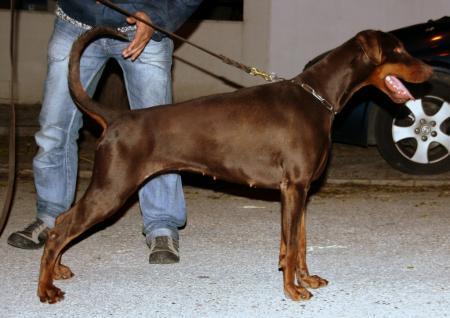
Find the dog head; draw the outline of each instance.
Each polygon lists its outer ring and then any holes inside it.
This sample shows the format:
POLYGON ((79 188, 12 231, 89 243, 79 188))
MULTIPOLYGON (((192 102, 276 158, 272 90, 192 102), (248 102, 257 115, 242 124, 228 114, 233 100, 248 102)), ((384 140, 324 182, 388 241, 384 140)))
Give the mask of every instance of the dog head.
POLYGON ((401 81, 401 80, 412 83, 421 83, 427 80, 432 74, 432 68, 420 60, 413 57, 406 51, 402 43, 396 37, 391 34, 379 31, 367 30, 357 34, 355 38, 362 51, 362 58, 367 60, 367 63, 371 63, 374 67, 368 79, 368 84, 372 84, 389 96, 391 100, 397 103, 404 103, 413 98, 411 94, 401 81))

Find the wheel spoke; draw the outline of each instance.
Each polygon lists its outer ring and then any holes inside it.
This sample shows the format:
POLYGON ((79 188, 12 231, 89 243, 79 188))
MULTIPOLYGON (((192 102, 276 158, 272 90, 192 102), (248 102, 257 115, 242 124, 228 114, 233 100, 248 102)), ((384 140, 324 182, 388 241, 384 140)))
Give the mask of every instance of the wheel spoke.
POLYGON ((449 153, 450 151, 450 136, 445 134, 441 132, 435 137, 434 137, 432 141, 439 143, 441 145, 446 148, 449 153))
POLYGON ((429 142, 418 142, 417 144, 417 148, 414 154, 411 158, 412 161, 423 164, 427 164, 429 162, 428 158, 428 154, 429 142))
POLYGON ((444 101, 440 109, 433 117, 433 118, 436 122, 439 125, 450 117, 450 104, 444 101))
POLYGON ((405 127, 401 127, 394 124, 392 127, 392 134, 394 142, 396 143, 404 139, 411 138, 417 138, 417 136, 414 132, 414 130, 413 126, 405 127))
POLYGON ((412 100, 407 102, 405 105, 411 112, 414 116, 416 121, 426 116, 423 109, 422 100, 420 99, 415 99, 417 100, 412 100))

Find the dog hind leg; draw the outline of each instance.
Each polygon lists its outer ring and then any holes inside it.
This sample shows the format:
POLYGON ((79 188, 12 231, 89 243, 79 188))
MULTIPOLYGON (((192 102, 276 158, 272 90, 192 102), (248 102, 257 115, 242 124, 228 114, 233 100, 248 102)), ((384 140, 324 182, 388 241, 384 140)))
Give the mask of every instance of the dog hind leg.
POLYGON ((60 289, 53 285, 53 279, 57 279, 71 274, 70 268, 60 264, 61 255, 64 249, 71 241, 83 233, 92 226, 104 220, 118 210, 135 189, 131 187, 125 187, 123 183, 117 183, 101 187, 95 184, 95 177, 82 199, 68 211, 58 217, 55 227, 49 231, 49 232, 41 262, 38 290, 38 295, 43 302, 55 303, 63 299, 64 294, 60 289))

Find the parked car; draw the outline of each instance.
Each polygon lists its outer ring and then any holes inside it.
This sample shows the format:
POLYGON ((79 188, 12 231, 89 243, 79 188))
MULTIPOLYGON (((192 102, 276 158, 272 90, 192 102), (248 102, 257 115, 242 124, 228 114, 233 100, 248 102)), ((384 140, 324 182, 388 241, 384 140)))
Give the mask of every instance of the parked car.
MULTIPOLYGON (((418 85, 406 85, 417 99, 399 107, 381 93, 368 87, 355 95, 341 114, 336 117, 333 135, 333 141, 337 142, 367 146, 376 145, 383 158, 393 167, 403 172, 411 174, 437 174, 450 170, 450 17, 444 17, 437 20, 398 29, 390 32, 404 43, 406 50, 412 55, 421 59, 433 67, 434 75, 427 83, 418 85)), ((309 62, 306 67, 321 57, 309 62)))

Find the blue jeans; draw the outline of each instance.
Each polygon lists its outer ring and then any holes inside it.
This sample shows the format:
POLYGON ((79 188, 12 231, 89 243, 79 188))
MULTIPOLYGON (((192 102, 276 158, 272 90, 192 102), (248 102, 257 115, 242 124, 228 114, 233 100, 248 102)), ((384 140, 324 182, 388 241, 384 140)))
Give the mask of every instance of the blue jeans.
MULTIPOLYGON (((68 59, 73 42, 85 30, 56 18, 54 31, 48 48, 48 71, 45 85, 44 98, 40 118, 40 131, 34 135, 39 149, 33 161, 34 178, 37 195, 37 217, 44 221, 49 227, 53 227, 57 216, 71 207, 75 196, 78 162, 78 149, 77 144, 78 132, 82 125, 82 115, 71 99, 68 88, 68 59)), ((171 71, 173 42, 166 37, 160 42, 151 41, 135 62, 122 58, 121 52, 129 43, 108 38, 101 38, 88 46, 81 59, 81 82, 91 93, 97 83, 104 65, 109 58, 115 58, 122 68, 127 92, 131 108, 136 109, 150 106, 171 103, 171 71)), ((150 180, 139 190, 139 200, 143 218, 144 227, 143 231, 149 238, 162 235, 170 235, 178 240, 178 227, 184 226, 186 219, 185 205, 180 175, 168 174, 150 180)), ((133 38, 135 32, 129 32, 129 39, 133 38)))

